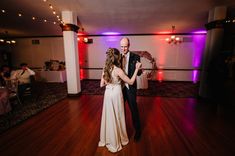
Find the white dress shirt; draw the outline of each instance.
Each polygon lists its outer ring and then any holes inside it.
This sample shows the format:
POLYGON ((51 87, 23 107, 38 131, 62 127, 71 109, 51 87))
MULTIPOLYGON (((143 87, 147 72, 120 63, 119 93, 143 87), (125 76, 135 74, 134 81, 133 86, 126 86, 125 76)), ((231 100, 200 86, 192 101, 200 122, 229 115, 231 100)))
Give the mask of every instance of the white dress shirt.
MULTIPOLYGON (((128 68, 129 64, 130 52, 127 52, 127 54, 125 54, 126 59, 125 70, 125 74, 128 75, 128 68)), ((125 83, 125 85, 129 90, 129 86, 128 83, 125 83)), ((124 55, 124 54, 123 53, 123 55, 124 55)))
POLYGON ((13 79, 17 79, 19 82, 19 84, 23 84, 30 83, 30 77, 31 75, 35 75, 35 72, 32 70, 28 68, 25 70, 25 71, 24 73, 22 69, 16 70, 13 76, 13 79))

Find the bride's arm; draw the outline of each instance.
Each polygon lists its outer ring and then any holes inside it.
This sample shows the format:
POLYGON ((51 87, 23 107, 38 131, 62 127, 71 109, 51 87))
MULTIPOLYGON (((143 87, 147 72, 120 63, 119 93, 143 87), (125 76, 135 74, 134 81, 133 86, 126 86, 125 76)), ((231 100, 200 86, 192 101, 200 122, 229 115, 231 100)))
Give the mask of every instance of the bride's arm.
POLYGON ((106 85, 104 78, 103 79, 104 72, 102 72, 101 80, 100 83, 100 87, 102 87, 106 85))
POLYGON ((134 73, 132 77, 131 78, 131 79, 124 73, 122 69, 118 68, 118 72, 117 72, 119 77, 125 82, 129 84, 129 85, 133 85, 133 83, 134 83, 137 76, 138 71, 141 66, 141 63, 138 62, 136 65, 136 68, 134 73))

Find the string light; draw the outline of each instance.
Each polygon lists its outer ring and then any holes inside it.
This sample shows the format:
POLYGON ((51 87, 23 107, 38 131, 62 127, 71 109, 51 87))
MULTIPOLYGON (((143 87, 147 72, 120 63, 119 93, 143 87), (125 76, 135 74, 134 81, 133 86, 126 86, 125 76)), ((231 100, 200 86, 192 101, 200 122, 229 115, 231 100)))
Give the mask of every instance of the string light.
MULTIPOLYGON (((64 23, 60 18, 59 14, 58 16, 52 4, 50 2, 49 4, 49 8, 53 10, 52 11, 53 15, 56 15, 58 21, 60 21, 60 23, 64 24, 62 23, 64 23)), ((48 2, 48 0, 44 0, 44 2, 48 2)), ((56 22, 53 22, 54 25, 56 22)))
MULTIPOLYGON (((44 18, 44 19, 39 17, 35 18, 37 17, 30 15, 32 16, 24 16, 26 15, 28 14, 24 14, 24 11, 22 15, 22 12, 19 12, 17 15, 17 16, 22 18, 27 19, 27 18, 32 20, 35 21, 46 23, 51 23, 55 25, 56 24, 65 23, 61 20, 60 16, 51 3, 49 5, 48 3, 50 2, 47 0, 43 0, 43 2, 47 3, 49 6, 50 9, 52 9, 52 14, 56 16, 54 17, 56 17, 58 22, 54 21, 56 20, 50 21, 49 19, 49 21, 44 18)), ((1 13, 5 13, 3 14, 8 15, 8 10, 2 9, 1 8, 1 13)))
POLYGON ((235 19, 227 19, 226 18, 225 23, 235 23, 235 19))
MULTIPOLYGON (((41 19, 37 17, 37 18, 34 16, 25 16, 24 14, 24 17, 22 13, 18 13, 17 16, 21 18, 23 18, 23 16, 26 20, 27 18, 32 20, 35 21, 46 23, 50 23, 55 24, 54 21, 49 21, 41 18, 41 19)), ((6 13, 7 16, 7 12, 5 9, 4 11, 4 15, 6 13)))
POLYGON ((53 7, 50 3, 49 5, 50 9, 53 9, 53 7))

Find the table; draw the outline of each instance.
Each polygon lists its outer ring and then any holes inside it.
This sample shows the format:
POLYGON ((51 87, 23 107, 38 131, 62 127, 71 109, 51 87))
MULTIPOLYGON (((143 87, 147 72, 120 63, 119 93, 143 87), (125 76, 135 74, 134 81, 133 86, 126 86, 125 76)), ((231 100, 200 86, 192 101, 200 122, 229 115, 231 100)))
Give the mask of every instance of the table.
POLYGON ((39 77, 39 79, 43 79, 47 81, 48 82, 59 82, 63 83, 63 82, 67 81, 66 75, 66 71, 65 70, 61 71, 36 71, 37 80, 39 77))
POLYGON ((0 87, 0 115, 4 114, 10 111, 11 111, 12 108, 11 107, 9 100, 9 93, 7 89, 2 87, 0 87))
POLYGON ((137 89, 148 89, 148 85, 147 72, 143 72, 139 77, 138 75, 136 81, 137 79, 137 89))

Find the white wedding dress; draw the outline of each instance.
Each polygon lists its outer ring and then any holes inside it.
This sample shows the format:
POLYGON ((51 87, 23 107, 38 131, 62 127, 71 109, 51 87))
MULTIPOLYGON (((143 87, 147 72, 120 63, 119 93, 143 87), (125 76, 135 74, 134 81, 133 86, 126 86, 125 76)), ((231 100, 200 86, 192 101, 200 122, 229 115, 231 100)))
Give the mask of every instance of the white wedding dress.
POLYGON ((106 146, 110 152, 117 152, 121 150, 123 145, 124 145, 128 144, 129 140, 127 135, 125 119, 124 103, 123 98, 121 83, 121 81, 116 73, 116 71, 117 67, 115 65, 114 68, 112 72, 112 83, 106 85, 106 89, 105 89, 103 105, 101 124, 100 135, 100 140, 98 146, 102 147, 106 146))

